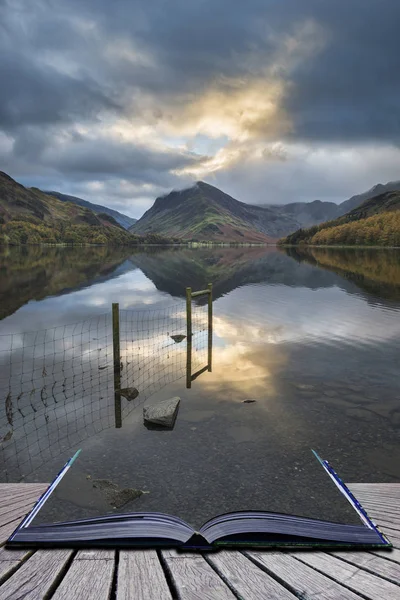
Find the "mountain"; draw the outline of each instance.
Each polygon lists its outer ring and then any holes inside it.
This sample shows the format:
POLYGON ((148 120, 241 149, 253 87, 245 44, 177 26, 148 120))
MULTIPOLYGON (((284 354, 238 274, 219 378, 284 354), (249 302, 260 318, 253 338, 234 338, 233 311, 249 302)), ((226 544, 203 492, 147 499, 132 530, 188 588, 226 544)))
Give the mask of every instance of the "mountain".
POLYGON ((271 242, 290 231, 294 230, 298 225, 290 216, 280 215, 268 208, 246 204, 235 199, 212 185, 199 181, 193 186, 187 189, 179 191, 173 191, 167 195, 157 198, 153 205, 129 230, 136 234, 156 232, 167 236, 196 241, 245 242, 271 242))
POLYGON ((120 246, 124 245, 133 246, 143 244, 167 244, 173 241, 153 233, 143 236, 136 236, 127 231, 108 214, 96 214, 87 208, 70 202, 62 201, 35 188, 26 188, 18 183, 5 173, 0 172, 0 245, 51 244, 94 244, 99 245, 108 244, 120 246))
POLYGON ((269 208, 275 211, 277 214, 289 217, 297 222, 299 227, 307 227, 312 225, 321 223, 328 220, 333 219, 343 214, 340 205, 332 202, 325 202, 320 200, 316 200, 311 202, 301 202, 291 203, 284 205, 262 205, 266 208, 269 208))
POLYGON ((298 228, 308 227, 335 219, 347 213, 369 199, 386 192, 400 190, 400 181, 396 181, 385 184, 378 184, 366 192, 353 196, 349 199, 344 201, 339 204, 318 200, 310 202, 297 202, 284 205, 276 205, 264 204, 260 206, 274 210, 277 214, 287 216, 298 222, 298 228))
POLYGON ((81 198, 64 194, 54 191, 42 191, 44 193, 57 198, 64 202, 70 202, 89 209, 98 214, 106 214, 114 218, 117 223, 125 229, 129 229, 137 220, 117 211, 101 205, 95 204, 81 198))
POLYGON ((380 195, 384 194, 385 192, 396 191, 400 190, 400 181, 395 181, 393 182, 389 182, 386 184, 378 184, 373 187, 369 190, 363 193, 353 196, 349 199, 343 202, 339 205, 341 210, 341 214, 344 214, 350 211, 359 206, 367 200, 380 195))
POLYGON ((388 191, 368 199, 356 208, 336 219, 307 229, 300 229, 280 241, 281 244, 340 245, 361 245, 400 246, 400 191, 388 191))

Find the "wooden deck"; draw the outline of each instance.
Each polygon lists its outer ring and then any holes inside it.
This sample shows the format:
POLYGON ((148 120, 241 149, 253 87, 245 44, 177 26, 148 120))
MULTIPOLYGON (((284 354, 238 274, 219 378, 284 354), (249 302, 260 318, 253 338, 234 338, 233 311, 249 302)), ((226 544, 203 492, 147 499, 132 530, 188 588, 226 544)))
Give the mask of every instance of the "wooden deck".
MULTIPOLYGON (((375 521, 392 541, 394 548, 391 552, 326 552, 224 551, 202 555, 193 553, 178 554, 174 551, 100 550, 84 550, 80 551, 56 550, 23 551, 0 549, 0 600, 8 599, 99 600, 196 600, 291 600, 295 599, 342 600, 400 600, 400 484, 351 484, 350 487, 375 521)), ((9 536, 46 486, 39 484, 0 484, 0 542, 2 547, 9 536)))

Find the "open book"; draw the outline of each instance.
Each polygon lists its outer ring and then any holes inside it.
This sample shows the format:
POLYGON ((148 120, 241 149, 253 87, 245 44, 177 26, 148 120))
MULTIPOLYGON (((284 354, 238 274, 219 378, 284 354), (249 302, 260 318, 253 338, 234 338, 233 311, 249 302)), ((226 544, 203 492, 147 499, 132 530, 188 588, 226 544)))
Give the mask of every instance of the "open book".
POLYGON ((222 547, 282 547, 349 547, 353 548, 382 547, 390 548, 391 544, 371 520, 359 502, 341 480, 327 461, 323 460, 313 451, 316 457, 328 475, 352 507, 359 518, 359 524, 348 524, 264 511, 239 511, 223 514, 209 520, 197 530, 180 518, 158 512, 137 512, 114 514, 91 518, 36 525, 33 522, 78 455, 79 450, 66 464, 46 491, 10 537, 7 544, 11 547, 76 547, 87 546, 106 547, 173 547, 185 549, 210 549, 222 547))

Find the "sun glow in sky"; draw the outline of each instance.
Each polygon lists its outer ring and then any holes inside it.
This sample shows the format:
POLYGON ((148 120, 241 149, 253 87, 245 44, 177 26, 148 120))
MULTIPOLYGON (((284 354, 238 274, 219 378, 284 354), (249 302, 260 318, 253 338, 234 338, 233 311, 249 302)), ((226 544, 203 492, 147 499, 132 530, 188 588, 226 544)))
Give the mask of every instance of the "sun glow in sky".
POLYGON ((0 43, 2 80, 8 83, 0 89, 0 167, 23 184, 52 189, 102 203, 138 218, 159 195, 203 179, 245 202, 266 204, 319 199, 339 202, 380 182, 400 179, 400 123, 398 117, 400 86, 398 75, 400 3, 396 0, 362 0, 327 2, 288 0, 284 2, 222 0, 216 5, 209 0, 199 3, 177 2, 167 8, 164 2, 71 0, 67 5, 59 0, 3 1, 0 43))

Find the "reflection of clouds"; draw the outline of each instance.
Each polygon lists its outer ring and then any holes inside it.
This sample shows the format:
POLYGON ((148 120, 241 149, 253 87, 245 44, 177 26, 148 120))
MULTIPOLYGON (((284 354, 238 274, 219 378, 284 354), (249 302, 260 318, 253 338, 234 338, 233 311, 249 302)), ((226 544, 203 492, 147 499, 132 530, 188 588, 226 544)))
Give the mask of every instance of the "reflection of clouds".
POLYGON ((39 329, 91 318, 96 315, 111 311, 111 306, 113 302, 119 303, 121 309, 138 309, 150 306, 171 304, 171 296, 158 291, 152 282, 139 270, 135 269, 105 282, 98 283, 84 289, 60 296, 51 296, 39 302, 32 301, 22 307, 14 314, 1 321, 0 326, 0 333, 23 331, 31 329, 39 329))
POLYGON ((284 365, 286 360, 284 352, 276 347, 275 342, 276 333, 275 328, 264 327, 241 321, 236 322, 226 317, 214 317, 213 328, 214 337, 213 356, 213 372, 201 381, 201 386, 208 391, 222 388, 230 392, 232 398, 241 401, 247 397, 264 398, 271 398, 275 392, 275 376, 278 368, 284 365))
POLYGON ((255 285, 237 289, 224 298, 221 307, 225 314, 237 323, 237 327, 246 328, 256 339, 265 336, 263 340, 268 342, 339 343, 353 344, 357 343, 374 344, 380 341, 400 338, 400 321, 397 316, 397 312, 378 305, 368 304, 362 297, 355 294, 348 294, 343 290, 336 287, 325 289, 295 288, 279 285, 255 285), (246 310, 243 309, 251 305, 251 314, 246 310), (258 328, 252 324, 259 324, 258 328))
MULTIPOLYGON (((39 467, 47 459, 54 457, 97 432, 114 425, 115 413, 113 385, 113 359, 111 315, 107 314, 74 324, 25 333, 0 336, 0 397, 6 398, 0 417, 0 447, 1 477, 17 479, 39 467)), ((122 418, 127 417, 132 410, 166 385, 186 375, 186 342, 177 344, 170 336, 186 334, 186 314, 184 300, 171 305, 171 298, 168 307, 154 309, 120 310, 121 388, 134 387, 140 392, 134 401, 122 400, 122 418)), ((193 352, 192 373, 205 365, 207 360, 207 308, 193 305, 193 352)))

